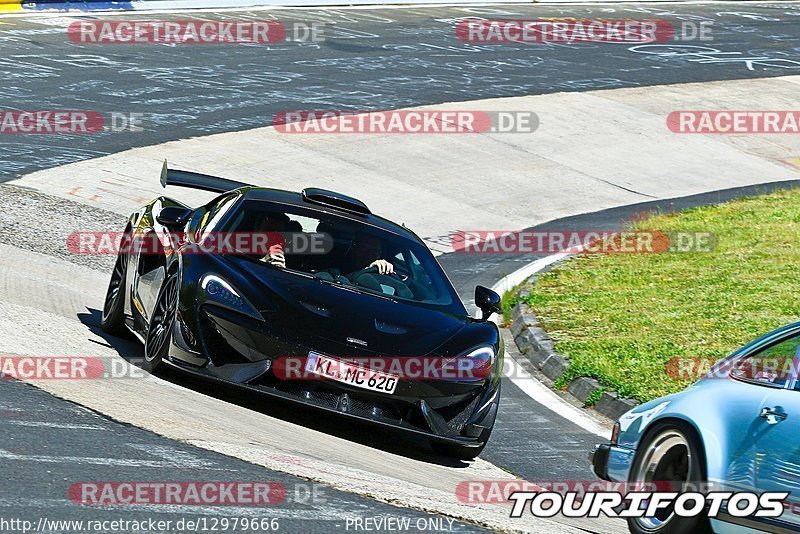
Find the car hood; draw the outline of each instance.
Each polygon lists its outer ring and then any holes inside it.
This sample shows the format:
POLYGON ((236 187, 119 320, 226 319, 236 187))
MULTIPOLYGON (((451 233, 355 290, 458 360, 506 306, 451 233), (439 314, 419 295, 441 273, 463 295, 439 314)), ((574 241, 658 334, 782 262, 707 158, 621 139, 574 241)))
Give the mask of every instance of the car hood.
POLYGON ((273 328, 297 340, 299 344, 336 356, 427 356, 471 324, 469 319, 424 306, 365 293, 346 286, 338 285, 249 262, 241 261, 241 268, 252 277, 254 286, 260 282, 261 288, 254 304, 262 311, 273 328))

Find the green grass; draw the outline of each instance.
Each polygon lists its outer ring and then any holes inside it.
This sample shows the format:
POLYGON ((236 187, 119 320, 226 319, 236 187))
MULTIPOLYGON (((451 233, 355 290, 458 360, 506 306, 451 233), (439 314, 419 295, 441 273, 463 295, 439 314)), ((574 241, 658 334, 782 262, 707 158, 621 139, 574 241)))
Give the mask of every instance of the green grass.
POLYGON ((501 302, 501 312, 503 324, 506 325, 510 324, 511 320, 511 316, 510 318, 512 308, 522 299, 517 295, 515 290, 511 290, 502 295, 501 302))
POLYGON ((596 377, 607 389, 644 401, 683 389, 691 380, 676 380, 666 375, 665 363, 673 357, 721 358, 760 334, 797 319, 800 308, 800 189, 738 200, 721 205, 691 209, 677 214, 658 215, 634 224, 633 229, 672 232, 711 232, 718 238, 713 252, 695 253, 668 252, 660 254, 587 254, 574 257, 539 277, 525 300, 539 317, 555 343, 557 350, 571 361, 567 381, 580 376, 596 377))

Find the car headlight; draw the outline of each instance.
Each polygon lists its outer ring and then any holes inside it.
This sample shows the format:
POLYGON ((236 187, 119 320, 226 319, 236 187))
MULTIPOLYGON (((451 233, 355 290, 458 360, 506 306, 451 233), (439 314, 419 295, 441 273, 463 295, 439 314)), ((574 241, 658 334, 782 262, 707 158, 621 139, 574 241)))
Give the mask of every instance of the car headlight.
POLYGON ((206 275, 202 279, 200 284, 205 293, 205 301, 210 302, 230 310, 244 314, 258 320, 263 320, 261 314, 238 292, 234 289, 232 285, 220 277, 215 275, 206 275))
POLYGON ((476 349, 461 358, 469 362, 475 376, 482 378, 488 378, 491 374, 496 359, 496 355, 493 347, 485 346, 476 349))
POLYGON ((496 360, 496 354, 492 346, 483 346, 474 349, 467 353, 444 361, 443 368, 445 372, 444 376, 451 377, 458 381, 466 381, 487 379, 491 377, 494 364, 496 360))

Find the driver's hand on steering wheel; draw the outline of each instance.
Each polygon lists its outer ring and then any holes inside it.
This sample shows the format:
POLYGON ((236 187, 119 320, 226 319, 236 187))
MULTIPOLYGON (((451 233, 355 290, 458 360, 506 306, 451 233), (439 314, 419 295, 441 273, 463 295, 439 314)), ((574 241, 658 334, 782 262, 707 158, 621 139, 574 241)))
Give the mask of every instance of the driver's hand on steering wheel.
POLYGON ((372 262, 368 267, 377 267, 379 274, 383 275, 394 274, 394 269, 393 264, 386 260, 380 259, 372 262))

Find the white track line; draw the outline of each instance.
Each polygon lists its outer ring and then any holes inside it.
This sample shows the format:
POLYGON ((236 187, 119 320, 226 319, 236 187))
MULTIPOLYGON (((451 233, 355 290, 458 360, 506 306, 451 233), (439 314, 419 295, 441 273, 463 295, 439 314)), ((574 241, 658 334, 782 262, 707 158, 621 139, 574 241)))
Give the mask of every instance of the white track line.
MULTIPOLYGON (((610 430, 602 425, 595 419, 584 411, 570 404, 546 386, 540 382, 523 368, 514 356, 507 353, 508 378, 521 390, 535 401, 560 416, 574 423, 588 431, 604 438, 610 439, 610 430)), ((533 262, 504 277, 492 286, 492 290, 501 295, 511 290, 532 276, 553 264, 570 256, 571 254, 560 253, 551 255, 533 262)), ((581 246, 575 253, 582 251, 581 246)))
MULTIPOLYGON (((511 290, 535 274, 543 270, 547 267, 570 256, 572 254, 560 253, 548 256, 535 261, 519 269, 504 277, 491 287, 492 290, 501 295, 511 290)), ((584 248, 581 246, 576 248, 576 253, 580 253, 584 248)))
POLYGON ((226 471, 226 469, 193 463, 186 464, 179 460, 162 460, 102 457, 62 456, 38 455, 19 454, 0 448, 0 460, 21 461, 30 461, 40 463, 60 463, 79 464, 100 465, 116 467, 136 467, 166 469, 187 468, 217 471, 226 471))
POLYGON ((590 432, 606 439, 610 439, 611 435, 610 429, 606 428, 581 409, 568 403, 548 387, 544 385, 522 368, 513 356, 507 360, 506 366, 510 369, 507 377, 522 391, 538 403, 554 412, 560 416, 590 432))
POLYGON ((95 430, 100 431, 107 430, 107 428, 95 425, 81 424, 71 424, 50 422, 15 420, 6 420, 3 424, 30 427, 41 427, 61 429, 90 430, 95 430))

